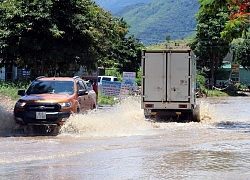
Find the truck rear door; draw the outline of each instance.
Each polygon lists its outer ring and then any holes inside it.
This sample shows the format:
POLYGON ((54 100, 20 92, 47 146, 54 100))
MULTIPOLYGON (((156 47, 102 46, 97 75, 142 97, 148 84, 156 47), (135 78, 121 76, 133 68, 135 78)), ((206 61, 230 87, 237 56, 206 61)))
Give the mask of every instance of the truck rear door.
POLYGON ((189 89, 190 85, 190 57, 188 52, 183 52, 173 53, 169 52, 168 54, 167 52, 167 66, 168 64, 167 70, 167 76, 168 82, 167 80, 168 92, 167 101, 173 101, 177 102, 181 101, 182 102, 189 101, 189 97, 190 91, 189 89))
POLYGON ((152 52, 147 52, 144 59, 143 64, 143 73, 145 76, 143 79, 143 88, 144 102, 147 101, 152 101, 157 102, 166 101, 166 53, 156 52, 158 53, 152 52))
POLYGON ((144 51, 144 56, 142 64, 143 78, 142 86, 143 88, 142 94, 144 102, 189 102, 190 98, 190 55, 189 51, 180 51, 172 53, 171 51, 144 51))

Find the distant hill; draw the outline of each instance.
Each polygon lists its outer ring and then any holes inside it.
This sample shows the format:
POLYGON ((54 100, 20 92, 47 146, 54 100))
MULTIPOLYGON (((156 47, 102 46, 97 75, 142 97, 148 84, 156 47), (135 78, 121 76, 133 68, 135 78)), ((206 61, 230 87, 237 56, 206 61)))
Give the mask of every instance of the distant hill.
POLYGON ((126 7, 127 6, 134 4, 143 3, 151 2, 153 0, 94 0, 95 2, 106 10, 110 11, 114 14, 116 13, 120 10, 126 7))
POLYGON ((96 0, 96 2, 106 10, 110 10, 114 15, 119 17, 123 17, 126 22, 131 25, 130 31, 130 35, 133 35, 146 45, 154 44, 166 41, 166 36, 170 35, 171 40, 180 39, 186 38, 194 35, 197 22, 194 16, 198 13, 199 5, 198 0, 96 0))

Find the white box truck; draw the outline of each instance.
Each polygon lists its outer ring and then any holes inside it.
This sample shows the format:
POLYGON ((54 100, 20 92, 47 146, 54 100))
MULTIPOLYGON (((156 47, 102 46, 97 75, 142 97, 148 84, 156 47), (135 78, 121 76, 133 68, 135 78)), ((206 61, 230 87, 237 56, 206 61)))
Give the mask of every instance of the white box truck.
POLYGON ((141 95, 141 108, 144 109, 144 114, 146 118, 160 117, 162 120, 162 117, 167 120, 186 121, 199 121, 199 108, 198 104, 196 100, 196 60, 194 55, 191 50, 142 50, 142 72, 141 95))

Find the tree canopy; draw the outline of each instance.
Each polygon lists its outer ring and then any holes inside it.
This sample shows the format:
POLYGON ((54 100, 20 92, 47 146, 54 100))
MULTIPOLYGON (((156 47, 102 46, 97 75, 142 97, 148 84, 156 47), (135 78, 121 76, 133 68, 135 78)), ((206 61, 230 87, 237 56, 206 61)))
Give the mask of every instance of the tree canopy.
POLYGON ((248 33, 249 24, 250 10, 250 0, 219 0, 221 1, 215 0, 198 0, 201 5, 200 12, 203 13, 207 14, 214 15, 218 13, 218 11, 227 13, 229 17, 227 21, 225 22, 225 26, 224 28, 221 32, 221 37, 225 40, 229 42, 232 42, 234 38, 246 37, 248 33))
POLYGON ((229 42, 222 39, 220 34, 222 30, 223 30, 225 26, 225 22, 228 20, 228 16, 227 12, 224 12, 225 8, 226 7, 222 6, 216 10, 214 9, 213 14, 209 10, 208 5, 210 5, 209 7, 215 6, 217 4, 207 4, 207 0, 200 1, 201 4, 200 9, 196 17, 197 21, 196 34, 193 40, 189 45, 196 55, 198 59, 197 64, 200 67, 207 67, 210 72, 208 76, 210 80, 210 85, 215 85, 216 76, 215 75, 222 63, 223 58, 227 53, 229 49, 229 42))
POLYGON ((234 55, 234 63, 238 63, 247 69, 249 69, 250 65, 250 61, 247 59, 250 59, 249 32, 248 32, 250 25, 249 21, 250 13, 250 0, 220 0, 222 1, 214 0, 199 0, 200 6, 199 12, 197 15, 197 21, 198 21, 196 34, 194 40, 190 44, 195 53, 199 59, 198 64, 202 67, 209 67, 210 71, 211 80, 212 80, 211 84, 214 85, 216 79, 215 75, 218 68, 222 63, 223 57, 227 54, 230 49, 233 49, 234 55))
POLYGON ((91 0, 66 0, 62 1, 58 0, 1 0, 0 7, 0 66, 11 65, 22 66, 31 70, 35 76, 47 74, 52 75, 56 72, 62 72, 79 69, 80 65, 85 66, 90 70, 94 70, 98 65, 107 66, 116 66, 123 62, 124 58, 137 62, 137 57, 131 56, 131 52, 140 51, 141 44, 133 37, 126 37, 129 25, 122 19, 114 17, 110 12, 104 10, 91 0), (127 42, 134 44, 128 49, 127 42), (123 51, 123 55, 120 56, 121 51, 123 51))

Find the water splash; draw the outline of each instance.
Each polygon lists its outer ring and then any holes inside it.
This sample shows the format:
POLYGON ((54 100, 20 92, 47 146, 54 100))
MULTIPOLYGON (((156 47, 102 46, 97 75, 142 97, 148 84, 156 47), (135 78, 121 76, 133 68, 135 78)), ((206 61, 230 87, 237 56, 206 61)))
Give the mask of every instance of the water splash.
POLYGON ((203 98, 204 99, 199 99, 200 109, 200 115, 201 123, 206 123, 211 122, 212 117, 214 113, 214 109, 211 105, 208 100, 203 98))
POLYGON ((3 136, 11 136, 9 135, 13 134, 13 128, 14 130, 17 126, 14 121, 13 112, 11 110, 7 110, 1 106, 0 107, 0 124, 1 122, 0 131, 0 135, 3 136))
POLYGON ((152 127, 151 123, 145 121, 143 111, 140 107, 140 101, 136 98, 128 98, 123 101, 115 106, 111 108, 107 109, 99 109, 92 111, 88 112, 87 114, 83 114, 72 116, 68 121, 61 129, 61 134, 68 134, 75 135, 83 137, 105 137, 126 136, 147 134, 152 127))
MULTIPOLYGON (((154 123, 145 120, 139 97, 131 97, 124 100, 120 103, 110 108, 98 109, 90 111, 86 114, 81 114, 70 117, 66 124, 62 126, 58 136, 63 136, 67 135, 75 137, 114 137, 140 135, 150 135, 159 133, 158 129, 167 130, 171 130, 178 126, 194 126, 197 128, 202 125, 209 125, 220 124, 224 122, 237 122, 249 125, 250 119, 248 115, 248 106, 250 99, 248 98, 237 98, 239 99, 231 98, 214 98, 200 99, 200 109, 201 123, 195 123, 182 124, 176 123, 154 123), (235 103, 239 106, 233 108, 233 112, 226 111, 232 107, 235 103)), ((22 128, 14 122, 13 114, 12 110, 0 106, 0 136, 5 136, 26 135, 22 128)))

